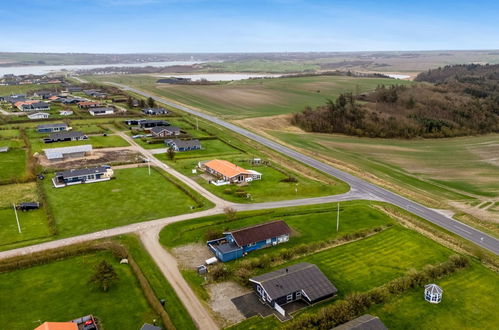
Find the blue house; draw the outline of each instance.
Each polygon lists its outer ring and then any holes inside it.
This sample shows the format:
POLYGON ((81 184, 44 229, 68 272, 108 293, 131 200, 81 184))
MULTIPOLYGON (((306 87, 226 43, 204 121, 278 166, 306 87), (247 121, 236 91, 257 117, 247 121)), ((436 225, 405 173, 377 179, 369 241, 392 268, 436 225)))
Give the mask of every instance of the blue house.
POLYGON ((287 224, 281 220, 274 221, 223 233, 225 237, 212 240, 207 242, 208 247, 220 261, 225 262, 239 258, 244 256, 251 251, 276 245, 288 241, 291 230, 287 224))

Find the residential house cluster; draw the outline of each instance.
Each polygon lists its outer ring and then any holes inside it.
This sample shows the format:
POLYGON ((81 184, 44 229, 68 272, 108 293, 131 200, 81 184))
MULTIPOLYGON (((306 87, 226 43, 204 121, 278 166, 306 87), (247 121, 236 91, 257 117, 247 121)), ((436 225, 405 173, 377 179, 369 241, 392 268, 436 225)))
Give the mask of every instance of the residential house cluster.
POLYGON ((0 78, 0 85, 15 85, 38 84, 59 84, 64 82, 64 78, 62 76, 44 75, 35 75, 31 74, 25 75, 21 75, 7 74, 0 78))

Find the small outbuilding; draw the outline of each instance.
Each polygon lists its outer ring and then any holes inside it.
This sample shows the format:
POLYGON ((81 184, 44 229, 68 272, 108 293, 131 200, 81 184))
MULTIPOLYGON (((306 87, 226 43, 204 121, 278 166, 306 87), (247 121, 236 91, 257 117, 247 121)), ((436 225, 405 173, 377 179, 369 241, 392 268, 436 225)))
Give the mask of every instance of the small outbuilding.
POLYGON ((437 304, 441 302, 442 296, 443 291, 442 288, 435 284, 429 284, 425 286, 424 295, 425 300, 431 303, 437 304))

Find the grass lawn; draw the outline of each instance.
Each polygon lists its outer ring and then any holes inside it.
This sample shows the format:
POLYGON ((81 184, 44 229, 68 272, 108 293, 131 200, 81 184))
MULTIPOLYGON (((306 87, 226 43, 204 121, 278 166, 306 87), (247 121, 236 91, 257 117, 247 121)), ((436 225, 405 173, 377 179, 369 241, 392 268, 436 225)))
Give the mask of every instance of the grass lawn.
POLYGON ((0 322, 3 329, 31 329, 45 321, 68 321, 72 319, 91 314, 99 318, 104 329, 138 329, 145 323, 159 318, 149 306, 135 277, 128 265, 118 263, 109 251, 95 253, 79 256, 47 264, 0 274, 0 297, 10 297, 2 302, 2 309, 10 311, 0 313, 0 322), (86 283, 93 273, 94 266, 104 259, 112 264, 119 277, 119 281, 106 293, 86 283))
POLYGON ((329 157, 353 164, 364 170, 368 170, 380 177, 403 184, 408 184, 417 188, 451 199, 464 199, 468 193, 486 197, 499 197, 499 181, 491 179, 499 176, 499 164, 493 160, 499 155, 499 135, 495 134, 473 137, 462 137, 447 139, 420 139, 416 140, 376 139, 350 137, 337 135, 315 134, 297 134, 277 132, 272 132, 273 135, 286 142, 302 148, 309 149, 329 157))
POLYGON ((369 312, 380 317, 389 329, 491 329, 496 328, 499 321, 499 313, 497 313, 497 303, 499 299, 499 275, 473 261, 469 268, 438 281, 437 284, 443 288, 443 298, 441 303, 436 305, 423 301, 423 289, 415 289, 381 306, 376 306, 369 312))
POLYGON ((215 232, 221 232, 227 230, 232 230, 275 220, 283 220, 296 232, 288 242, 272 248, 252 252, 252 256, 262 253, 271 253, 300 244, 323 240, 358 231, 388 224, 393 222, 388 216, 370 206, 370 202, 364 201, 340 202, 340 212, 341 224, 340 231, 336 233, 336 216, 337 204, 329 204, 297 207, 260 211, 242 212, 238 214, 238 219, 227 223, 225 215, 212 216, 178 223, 174 223, 165 227, 160 234, 160 241, 165 247, 170 248, 191 243, 206 243, 206 238, 205 234, 210 231, 215 232))
POLYGON ((140 75, 100 76, 85 77, 90 80, 97 81, 111 81, 125 84, 157 94, 187 105, 229 118, 240 118, 269 116, 297 112, 302 110, 307 106, 313 107, 324 104, 327 99, 336 97, 343 92, 349 92, 360 93, 373 90, 380 84, 390 85, 395 84, 410 84, 410 81, 378 78, 365 78, 330 76, 244 80, 214 85, 180 85, 156 84, 157 77, 140 75))
POLYGON ((191 198, 164 177, 158 172, 154 170, 148 176, 148 169, 144 167, 115 170, 115 179, 109 181, 71 186, 60 188, 54 188, 48 177, 43 183, 49 204, 55 216, 57 228, 62 236, 68 236, 110 228, 143 221, 150 220, 192 212, 190 207, 197 205, 191 198))
POLYGON ((264 202, 322 196, 337 194, 347 192, 348 188, 347 184, 335 180, 330 177, 329 182, 321 182, 303 176, 295 172, 288 170, 281 170, 265 165, 257 165, 253 166, 243 160, 247 160, 251 158, 249 155, 240 154, 236 156, 210 157, 179 159, 172 161, 167 160, 167 154, 157 154, 156 157, 183 174, 193 178, 200 184, 213 193, 227 200, 237 202, 264 202), (234 163, 244 168, 256 170, 262 174, 262 179, 254 181, 243 187, 231 185, 217 186, 210 184, 204 179, 200 177, 200 173, 193 174, 192 171, 197 165, 199 161, 214 159, 212 158, 224 159, 234 163), (298 182, 281 182, 290 177, 297 178, 298 182), (244 196, 238 196, 236 190, 245 191, 244 196), (250 198, 246 198, 246 194, 250 194, 250 198))
POLYGON ((0 95, 5 96, 3 95, 20 94, 24 94, 29 91, 45 90, 49 89, 50 90, 55 88, 60 87, 60 84, 26 84, 24 85, 12 85, 0 86, 0 95))
MULTIPOLYGON (((17 129, 0 129, 0 139, 7 139, 14 138, 18 138, 20 134, 20 131, 17 129)), ((0 143, 2 142, 4 141, 0 141, 0 143)))
POLYGON ((356 291, 365 291, 385 283, 404 274, 408 270, 412 268, 420 269, 427 264, 433 264, 445 261, 453 252, 435 242, 411 230, 396 225, 375 235, 356 242, 323 251, 301 259, 294 260, 291 264, 306 261, 317 265, 335 285, 338 289, 338 295, 343 296, 348 293, 356 291))
POLYGON ((26 167, 27 157, 25 149, 12 148, 7 152, 0 153, 0 182, 15 179, 21 179, 26 173, 26 167))
POLYGON ((109 135, 107 136, 89 136, 87 140, 75 141, 70 141, 51 143, 46 144, 42 140, 43 136, 36 138, 31 138, 30 140, 33 152, 41 152, 43 149, 64 147, 91 144, 95 148, 123 147, 129 146, 129 143, 127 141, 116 135, 109 135))
POLYGON ((150 256, 145 250, 137 236, 131 235, 125 235, 115 238, 118 242, 126 246, 147 279, 157 297, 165 300, 165 308, 174 325, 179 329, 185 330, 192 329, 196 329, 194 322, 178 297, 170 284, 166 279, 150 256))
POLYGON ((26 183, 3 185, 1 186, 0 203, 0 208, 7 208, 12 207, 12 203, 17 203, 29 201, 38 201, 38 196, 36 191, 37 187, 35 182, 26 183))
POLYGON ((52 235, 47 224, 47 218, 44 209, 33 210, 28 212, 24 212, 18 211, 19 222, 22 231, 19 234, 14 211, 12 207, 8 208, 0 208, 0 250, 5 250, 13 248, 13 244, 50 237, 52 235))
MULTIPOLYGON (((202 150, 197 150, 182 152, 175 152, 175 158, 176 160, 196 158, 203 157, 209 158, 210 157, 216 158, 221 156, 234 155, 238 154, 243 158, 241 151, 233 147, 221 140, 217 139, 210 139, 208 140, 201 140, 200 143, 202 147, 202 150)), ((164 161, 168 160, 166 153, 162 154, 157 154, 156 157, 161 160, 164 161)), ((156 148, 164 148, 166 147, 164 143, 159 144, 161 145, 156 145, 156 148)), ((142 139, 136 139, 137 142, 142 139)), ((148 144, 144 144, 147 146, 152 146, 148 144)))

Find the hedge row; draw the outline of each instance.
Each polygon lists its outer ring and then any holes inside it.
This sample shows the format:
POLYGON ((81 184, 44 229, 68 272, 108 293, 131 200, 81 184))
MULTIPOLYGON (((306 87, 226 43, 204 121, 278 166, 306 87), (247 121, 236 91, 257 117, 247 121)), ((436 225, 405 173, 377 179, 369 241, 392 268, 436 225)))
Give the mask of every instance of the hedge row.
POLYGON ((284 329, 294 330, 295 329, 330 329, 338 325, 349 321, 364 313, 373 305, 384 303, 394 296, 405 292, 411 289, 422 287, 428 283, 453 273, 468 266, 469 260, 463 256, 459 255, 453 255, 446 261, 436 265, 427 265, 421 271, 411 270, 405 275, 389 282, 384 285, 362 293, 353 293, 332 305, 321 308, 316 314, 304 314, 285 325, 284 329))

